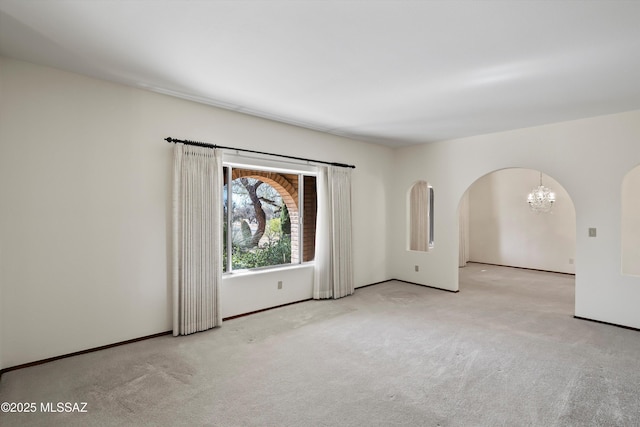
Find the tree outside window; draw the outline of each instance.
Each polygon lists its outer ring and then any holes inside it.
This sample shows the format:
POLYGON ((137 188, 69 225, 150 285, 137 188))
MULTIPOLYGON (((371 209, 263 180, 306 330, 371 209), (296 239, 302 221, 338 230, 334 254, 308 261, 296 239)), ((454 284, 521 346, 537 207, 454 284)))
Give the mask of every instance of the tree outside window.
POLYGON ((315 242, 315 177, 302 175, 252 170, 239 168, 225 168, 225 183, 231 181, 229 198, 229 187, 226 183, 223 191, 224 205, 224 243, 223 254, 225 271, 241 270, 293 264, 312 259, 313 253, 309 254, 310 242, 315 242), (304 210, 308 211, 306 220, 303 214, 304 210), (309 203, 307 199, 313 199, 313 203, 309 203), (229 251, 232 257, 227 260, 229 251))

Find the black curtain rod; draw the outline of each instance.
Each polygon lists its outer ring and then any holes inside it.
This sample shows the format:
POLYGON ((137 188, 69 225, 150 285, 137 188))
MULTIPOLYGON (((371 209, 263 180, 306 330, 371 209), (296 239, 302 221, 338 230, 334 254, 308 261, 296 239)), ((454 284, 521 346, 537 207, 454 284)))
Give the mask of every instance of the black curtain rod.
POLYGON ((232 147, 222 146, 214 144, 210 144, 202 142, 186 140, 181 140, 169 137, 164 140, 170 143, 182 143, 186 145, 189 145, 216 149, 214 148, 226 149, 245 152, 279 157, 296 160, 324 164, 341 167, 351 168, 355 168, 355 165, 351 165, 342 163, 330 162, 305 158, 272 153, 258 151, 232 147))

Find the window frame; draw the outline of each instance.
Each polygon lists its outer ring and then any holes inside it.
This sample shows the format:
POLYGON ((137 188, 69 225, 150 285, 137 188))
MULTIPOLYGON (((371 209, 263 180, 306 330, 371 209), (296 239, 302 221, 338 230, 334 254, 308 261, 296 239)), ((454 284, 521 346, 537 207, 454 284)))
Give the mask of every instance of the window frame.
POLYGON ((427 184, 428 194, 428 249, 433 249, 435 241, 434 238, 434 230, 435 226, 434 217, 434 190, 432 185, 427 184))
MULTIPOLYGON (((304 223, 306 215, 304 211, 304 178, 309 175, 317 179, 317 168, 313 167, 306 167, 292 168, 281 165, 281 162, 275 162, 259 159, 254 162, 238 161, 231 159, 223 161, 223 171, 226 175, 223 181, 223 188, 225 179, 228 184, 226 205, 227 213, 227 218, 222 217, 222 227, 227 227, 227 231, 226 241, 222 242, 223 246, 222 253, 226 244, 227 253, 227 257, 225 265, 223 265, 223 275, 231 275, 241 273, 260 272, 272 270, 292 268, 298 267, 305 264, 314 264, 315 258, 304 262, 304 223), (297 238, 298 248, 298 261, 282 264, 239 269, 234 269, 232 257, 233 250, 232 219, 232 178, 234 169, 240 169, 283 174, 296 175, 298 180, 298 224, 299 230, 297 238)), ((316 205, 317 203, 317 188, 316 190, 316 205)), ((225 204, 224 199, 221 202, 225 204)))

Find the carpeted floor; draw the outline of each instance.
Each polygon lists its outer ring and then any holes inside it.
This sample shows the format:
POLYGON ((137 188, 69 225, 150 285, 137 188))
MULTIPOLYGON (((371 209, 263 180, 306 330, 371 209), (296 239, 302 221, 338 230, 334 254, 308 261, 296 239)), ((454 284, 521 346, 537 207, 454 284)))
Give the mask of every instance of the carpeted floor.
POLYGON ((1 426, 556 426, 640 426, 640 332, 573 319, 574 281, 572 276, 474 264, 460 270, 461 292, 456 294, 394 281, 357 290, 354 296, 335 301, 311 301, 228 321, 219 329, 180 338, 166 336, 7 373, 0 382, 0 402, 36 402, 39 412, 32 414, 0 413, 1 426), (41 413, 41 402, 87 402, 86 413, 41 413))

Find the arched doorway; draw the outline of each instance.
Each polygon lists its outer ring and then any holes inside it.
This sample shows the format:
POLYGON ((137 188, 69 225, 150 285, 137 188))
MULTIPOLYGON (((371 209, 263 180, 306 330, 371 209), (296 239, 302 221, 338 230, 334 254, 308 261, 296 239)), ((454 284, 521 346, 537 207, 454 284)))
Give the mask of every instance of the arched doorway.
MULTIPOLYGON (((479 178, 467 188, 458 205, 459 225, 459 266, 463 267, 468 262, 480 264, 568 274, 575 274, 576 233, 576 215, 575 208, 570 196, 561 184, 551 177, 533 169, 515 168, 508 168, 491 172, 479 178), (550 213, 537 213, 532 211, 527 202, 527 196, 540 182, 540 175, 544 185, 554 191, 556 200, 550 213)), ((459 290, 464 291, 464 281, 459 274, 459 290)))

